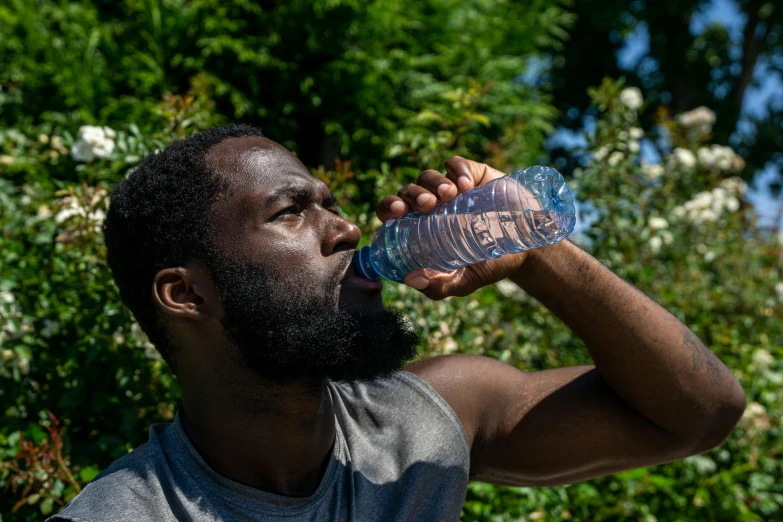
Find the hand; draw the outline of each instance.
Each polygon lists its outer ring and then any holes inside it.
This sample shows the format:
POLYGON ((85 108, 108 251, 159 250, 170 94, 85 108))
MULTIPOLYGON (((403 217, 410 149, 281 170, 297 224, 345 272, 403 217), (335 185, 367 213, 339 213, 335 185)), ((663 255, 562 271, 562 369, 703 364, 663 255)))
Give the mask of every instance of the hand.
MULTIPOLYGON (((410 184, 402 188, 396 196, 387 196, 378 204, 377 215, 381 221, 399 218, 413 211, 428 213, 439 203, 450 201, 460 194, 504 176, 505 174, 485 164, 478 163, 458 156, 452 156, 445 164, 447 173, 445 177, 436 170, 426 170, 421 173, 415 184, 410 184)), ((467 296, 478 289, 506 278, 518 271, 528 253, 524 252, 504 256, 464 267, 448 272, 442 272, 432 269, 414 269, 405 276, 404 283, 420 291, 432 300, 440 300, 452 296, 467 296)))

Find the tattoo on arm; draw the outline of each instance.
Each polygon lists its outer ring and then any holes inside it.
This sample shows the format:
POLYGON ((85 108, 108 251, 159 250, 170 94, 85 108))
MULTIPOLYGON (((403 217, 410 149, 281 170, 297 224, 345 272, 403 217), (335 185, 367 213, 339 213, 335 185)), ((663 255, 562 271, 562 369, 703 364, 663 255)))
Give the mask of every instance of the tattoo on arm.
POLYGON ((683 337, 684 345, 691 351, 693 363, 693 370, 697 372, 706 368, 711 383, 718 384, 725 376, 726 368, 716 355, 705 346, 691 330, 685 329, 683 337))

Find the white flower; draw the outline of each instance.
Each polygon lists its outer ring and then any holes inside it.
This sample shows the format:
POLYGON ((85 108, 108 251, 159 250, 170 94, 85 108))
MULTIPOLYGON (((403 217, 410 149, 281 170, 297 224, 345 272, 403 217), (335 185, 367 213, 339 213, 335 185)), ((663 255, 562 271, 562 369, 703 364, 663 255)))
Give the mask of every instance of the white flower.
POLYGON ((717 221, 718 217, 718 215, 713 211, 709 209, 708 209, 701 212, 699 221, 706 222, 712 222, 717 221))
POLYGON ((740 178, 735 176, 724 180, 720 184, 720 186, 736 196, 740 196, 744 195, 747 189, 747 184, 740 178))
POLYGON ((37 210, 37 216, 41 219, 46 219, 52 216, 52 213, 50 209, 45 205, 40 205, 37 210))
POLYGON ((645 176, 651 179, 655 179, 663 176, 664 172, 664 168, 659 164, 645 164, 643 163, 641 167, 643 172, 645 176))
POLYGON ((763 405, 755 401, 751 401, 747 406, 746 410, 745 415, 752 418, 761 416, 766 414, 767 410, 763 405))
POLYGON ((95 159, 95 155, 92 150, 91 146, 86 142, 82 141, 78 141, 72 145, 71 152, 72 157, 76 160, 83 162, 87 162, 91 161, 95 159))
POLYGON ((447 337, 444 343, 443 350, 446 353, 452 353, 456 352, 459 348, 459 347, 455 340, 451 337, 447 337))
MULTIPOLYGON (((712 192, 699 192, 690 202, 695 209, 701 210, 712 207, 712 192)), ((686 206, 688 205, 686 202, 686 206)))
POLYGON ((659 217, 651 217, 648 222, 650 229, 654 231, 668 228, 669 224, 666 219, 659 217))
POLYGON ((67 220, 76 215, 82 215, 83 211, 80 206, 78 202, 75 198, 66 197, 63 201, 66 203, 58 213, 55 217, 55 221, 60 224, 67 220))
POLYGON ((110 157, 114 149, 115 145, 113 138, 116 136, 116 132, 108 127, 88 126, 82 126, 79 130, 79 140, 72 146, 71 153, 76 161, 88 162, 98 158, 105 158, 110 157))
POLYGON ((88 219, 91 221, 98 223, 102 223, 105 217, 105 213, 102 209, 98 209, 88 215, 88 219))
POLYGON ((705 261, 708 262, 712 262, 717 256, 716 252, 709 250, 704 256, 705 261))
POLYGON ((744 168, 745 164, 744 160, 738 155, 734 151, 731 147, 718 145, 713 145, 709 147, 703 147, 698 150, 698 154, 699 164, 705 168, 722 172, 739 172, 744 168))
POLYGON ((516 284, 509 280, 501 280, 496 283, 496 287, 501 294, 506 297, 514 300, 521 301, 525 300, 525 294, 523 290, 516 284))
POLYGON ((653 252, 656 253, 659 251, 663 243, 663 241, 661 237, 657 236, 654 236, 649 239, 649 244, 653 252))
POLYGON ((677 206, 671 211, 672 215, 678 218, 682 218, 686 215, 686 211, 685 207, 681 206, 677 206))
POLYGON ((775 286, 775 291, 779 298, 783 299, 783 282, 777 282, 775 286))
POLYGON ((669 245, 673 244, 674 240, 674 235, 670 232, 666 231, 661 234, 661 236, 665 245, 669 245))
POLYGON ((696 166, 696 158, 694 154, 690 150, 677 147, 673 150, 672 156, 676 164, 686 169, 690 169, 696 166))
POLYGON ((736 197, 732 196, 731 196, 726 199, 725 204, 725 208, 731 212, 735 212, 739 209, 740 205, 739 201, 736 197))
POLYGON ((619 162, 623 160, 624 156, 623 152, 615 151, 610 155, 608 161, 607 159, 607 163, 611 166, 616 166, 619 162))
POLYGON ((0 301, 4 302, 9 304, 14 302, 15 300, 14 296, 13 295, 10 291, 1 291, 0 294, 0 301))
POLYGON ((52 337, 59 329, 60 326, 58 322, 45 319, 43 328, 40 331, 40 333, 43 337, 48 338, 52 337))
POLYGON ((143 343, 149 341, 147 336, 141 328, 138 323, 134 322, 130 327, 131 333, 131 337, 139 342, 143 343))
POLYGON ((629 130, 629 134, 631 138, 637 140, 641 139, 644 135, 644 133, 642 129, 638 127, 631 127, 629 130))
POLYGON ((19 371, 22 375, 26 375, 30 372, 29 371, 30 360, 24 357, 20 357, 17 363, 19 370, 19 371))
POLYGON ((0 155, 0 164, 5 165, 11 165, 14 161, 13 157, 8 155, 0 155))
POLYGON ((763 370, 767 370, 774 362, 774 357, 766 350, 762 349, 758 349, 753 352, 752 358, 754 362, 759 368, 763 370))
POLYGON ((596 150, 597 151, 593 154, 593 158, 598 161, 602 161, 607 155, 609 151, 608 147, 607 146, 603 146, 596 150))
POLYGON ((715 187, 717 188, 712 189, 711 193, 713 198, 722 202, 726 200, 728 196, 728 192, 725 188, 719 187, 715 187))
POLYGON ((708 147, 701 147, 697 152, 698 161, 700 165, 710 168, 714 162, 714 153, 712 149, 708 147))
POLYGON ((715 113, 704 105, 690 111, 681 114, 677 119, 682 126, 700 136, 711 133, 712 127, 716 120, 715 113))
POLYGON ((619 99, 621 103, 631 110, 634 111, 638 110, 643 104, 643 97, 641 91, 635 87, 629 87, 622 90, 619 95, 619 99))
POLYGON ((112 339, 113 343, 117 345, 121 345, 125 343, 125 338, 123 334, 118 331, 113 334, 112 339))
POLYGON ((150 342, 145 345, 145 355, 147 359, 154 360, 161 360, 162 358, 160 354, 150 342))

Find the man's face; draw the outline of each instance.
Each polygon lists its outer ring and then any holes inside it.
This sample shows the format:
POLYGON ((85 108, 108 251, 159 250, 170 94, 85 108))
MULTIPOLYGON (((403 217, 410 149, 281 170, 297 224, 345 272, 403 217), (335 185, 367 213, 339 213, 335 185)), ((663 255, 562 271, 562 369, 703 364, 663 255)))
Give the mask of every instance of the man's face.
POLYGON ((354 274, 349 267, 361 234, 358 228, 338 215, 337 203, 324 183, 311 176, 301 162, 283 147, 266 138, 227 139, 211 149, 206 159, 218 173, 229 181, 231 189, 220 197, 213 207, 215 251, 206 262, 221 298, 223 309, 222 326, 227 339, 238 351, 243 363, 267 378, 282 380, 300 378, 371 379, 395 370, 415 355, 419 338, 399 312, 383 308, 380 289, 367 289, 342 281, 346 274, 354 274))

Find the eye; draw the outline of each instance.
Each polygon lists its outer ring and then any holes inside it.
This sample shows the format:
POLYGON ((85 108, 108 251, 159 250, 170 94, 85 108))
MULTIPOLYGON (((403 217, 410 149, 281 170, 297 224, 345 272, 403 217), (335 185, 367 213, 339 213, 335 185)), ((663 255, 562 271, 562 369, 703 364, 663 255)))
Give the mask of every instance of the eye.
POLYGON ((286 208, 277 214, 275 218, 287 215, 300 215, 303 210, 300 205, 296 204, 286 208))

